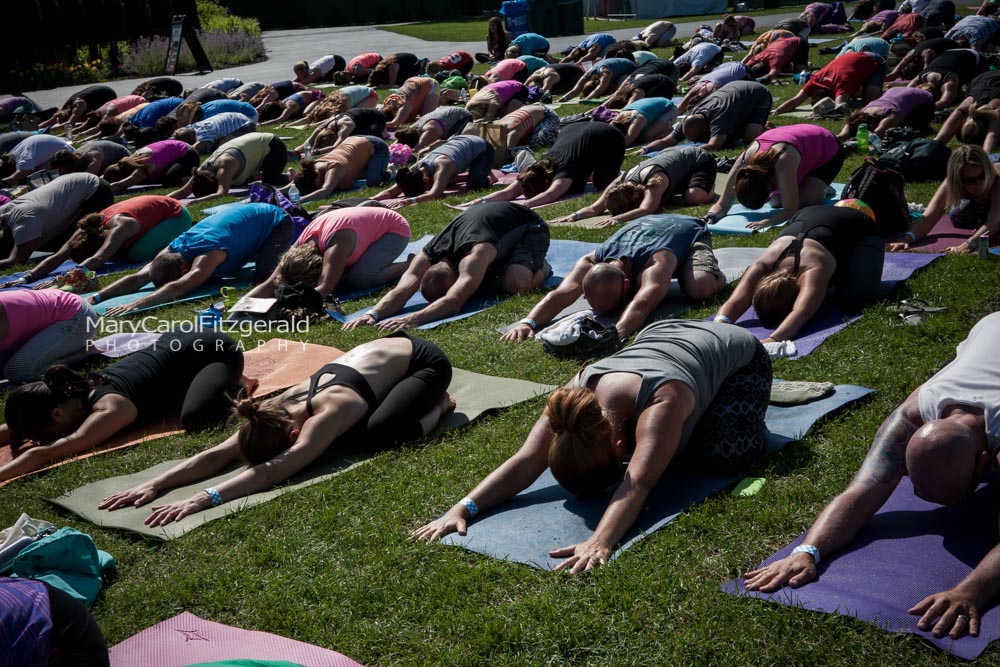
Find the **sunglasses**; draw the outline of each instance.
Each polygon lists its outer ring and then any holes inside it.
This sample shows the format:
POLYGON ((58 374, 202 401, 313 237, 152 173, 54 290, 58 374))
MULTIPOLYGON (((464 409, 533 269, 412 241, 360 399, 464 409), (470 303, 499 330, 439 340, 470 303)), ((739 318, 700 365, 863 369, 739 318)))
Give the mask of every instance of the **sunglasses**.
POLYGON ((976 184, 985 181, 986 176, 985 172, 980 172, 977 176, 965 177, 961 179, 962 184, 967 186, 976 184))

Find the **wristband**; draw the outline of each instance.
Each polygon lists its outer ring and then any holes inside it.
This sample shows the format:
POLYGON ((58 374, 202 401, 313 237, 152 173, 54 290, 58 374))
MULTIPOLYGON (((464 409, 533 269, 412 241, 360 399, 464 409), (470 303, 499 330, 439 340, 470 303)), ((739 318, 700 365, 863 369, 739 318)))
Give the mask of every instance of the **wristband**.
POLYGON ((219 492, 213 487, 208 487, 204 491, 209 497, 213 507, 223 504, 223 500, 219 492))
POLYGON ((410 199, 410 203, 413 204, 417 204, 418 202, 418 197, 413 197, 411 198, 410 199))
POLYGON ((820 553, 817 547, 809 544, 803 544, 794 548, 792 552, 793 554, 798 553, 807 553, 812 556, 816 565, 820 564, 820 553))
POLYGON ((534 319, 530 318, 524 318, 517 323, 524 324, 528 325, 533 332, 537 331, 538 327, 537 323, 534 319))
POLYGON ((978 246, 978 239, 974 239, 970 238, 966 243, 967 247, 971 250, 976 250, 978 246))
POLYGON ((374 323, 378 323, 379 322, 379 318, 375 310, 373 309, 369 309, 364 315, 369 316, 373 319, 374 323))
POLYGON ((469 497, 465 497, 459 503, 464 506, 470 514, 470 518, 474 517, 479 513, 479 509, 476 503, 469 497))
POLYGON ((714 318, 714 322, 719 322, 729 324, 731 324, 731 320, 728 316, 721 314, 717 314, 714 318))
POLYGON ((916 241, 917 239, 915 235, 912 231, 907 231, 903 236, 904 240, 909 239, 908 243, 912 243, 916 241))
POLYGON ((717 223, 719 219, 719 215, 709 212, 703 216, 703 219, 707 221, 711 221, 709 224, 717 223))
POLYGON ((101 303, 102 299, 100 295, 100 293, 96 293, 91 297, 94 299, 94 303, 95 305, 101 303))

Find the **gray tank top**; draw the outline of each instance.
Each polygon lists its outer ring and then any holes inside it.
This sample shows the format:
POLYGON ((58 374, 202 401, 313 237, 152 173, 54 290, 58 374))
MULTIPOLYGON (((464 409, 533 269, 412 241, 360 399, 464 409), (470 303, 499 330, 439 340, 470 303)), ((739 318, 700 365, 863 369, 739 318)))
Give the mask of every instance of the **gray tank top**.
POLYGON ((695 398, 694 411, 684 422, 681 438, 681 448, 686 445, 694 429, 726 379, 735 372, 752 361, 758 345, 756 337, 749 331, 741 327, 717 323, 680 320, 663 320, 649 325, 638 334, 633 343, 613 355, 588 366, 580 374, 577 386, 584 387, 594 378, 611 373, 624 372, 638 375, 642 378, 635 405, 636 417, 650 404, 658 388, 670 381, 681 381, 690 388, 695 398))
POLYGON ((414 124, 418 129, 422 130, 427 123, 432 122, 436 124, 441 128, 442 134, 442 138, 447 139, 461 131, 467 124, 473 120, 472 114, 462 107, 458 106, 442 106, 423 116, 414 124))
POLYGON ((646 184, 648 180, 658 173, 665 174, 669 182, 667 191, 662 199, 666 200, 672 198, 688 180, 688 176, 694 168, 702 151, 699 147, 693 146, 666 149, 658 155, 643 161, 626 172, 623 178, 623 182, 639 184, 646 184))
POLYGON ((457 174, 466 172, 473 161, 487 150, 488 144, 483 138, 466 135, 460 135, 454 137, 430 152, 416 164, 416 168, 424 168, 432 175, 436 172, 437 166, 435 162, 437 158, 443 156, 451 160, 455 165, 457 174))

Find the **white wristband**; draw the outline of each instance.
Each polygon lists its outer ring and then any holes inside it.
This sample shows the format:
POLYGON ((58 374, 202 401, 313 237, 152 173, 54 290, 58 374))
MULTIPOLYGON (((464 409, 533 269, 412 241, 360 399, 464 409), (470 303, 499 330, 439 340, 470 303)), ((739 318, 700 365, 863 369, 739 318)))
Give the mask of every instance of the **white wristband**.
POLYGON ((793 554, 798 553, 807 553, 812 556, 816 565, 820 564, 820 553, 817 547, 809 544, 803 544, 794 548, 792 552, 793 554))
POLYGON ((478 514, 479 510, 477 505, 470 497, 465 497, 459 503, 464 506, 470 514, 470 518, 474 517, 478 514))
POLYGON ((533 332, 538 330, 538 326, 535 320, 531 318, 524 318, 517 323, 522 324, 526 324, 533 332))
POLYGON ((714 318, 714 322, 719 323, 725 323, 729 324, 732 322, 728 316, 721 314, 717 314, 714 318))
POLYGON ((374 322, 374 323, 378 323, 379 322, 379 318, 375 310, 373 309, 369 309, 365 314, 366 316, 370 316, 374 322))

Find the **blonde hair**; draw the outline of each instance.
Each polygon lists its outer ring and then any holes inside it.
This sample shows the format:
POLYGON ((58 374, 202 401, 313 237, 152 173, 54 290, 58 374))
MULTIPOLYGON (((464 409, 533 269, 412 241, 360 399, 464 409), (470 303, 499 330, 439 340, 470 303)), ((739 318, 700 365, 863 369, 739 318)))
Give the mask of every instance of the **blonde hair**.
POLYGON ((266 462, 288 449, 291 445, 289 434, 291 423, 291 416, 279 397, 262 400, 246 399, 236 402, 231 418, 245 420, 238 432, 238 449, 243 459, 250 464, 255 465, 266 462))
POLYGON ((319 280, 322 273, 323 257, 315 240, 311 239, 308 242, 291 246, 282 256, 277 266, 276 273, 278 281, 293 285, 300 283, 315 285, 319 280))
POLYGON ((597 495, 617 481, 620 475, 620 464, 612 442, 614 426, 602 409, 593 392, 585 388, 559 388, 552 393, 547 402, 545 414, 555 435, 548 449, 548 463, 554 477, 564 488, 577 495, 597 495))
MULTIPOLYGON (((630 182, 622 182, 612 186, 608 189, 606 203, 607 210, 613 215, 619 215, 635 209, 641 204, 647 188, 647 184, 634 183, 630 182)), ((654 176, 651 181, 660 176, 654 176)))
POLYGON ((959 138, 964 144, 983 145, 991 125, 996 122, 1000 116, 1000 112, 990 106, 972 104, 969 109, 967 116, 959 131, 959 138))
POLYGON ((776 329, 792 310, 799 293, 799 285, 796 277, 791 269, 784 269, 763 277, 756 286, 752 300, 752 304, 762 324, 769 328, 776 329))
POLYGON ((625 110, 618 113, 614 120, 609 124, 614 127, 615 127, 624 134, 626 134, 633 119, 640 113, 636 110, 625 110))
POLYGON ((305 116, 308 121, 313 122, 324 120, 347 111, 350 107, 350 99, 342 93, 334 91, 329 93, 326 97, 313 106, 305 116))
POLYGON ((199 119, 199 113, 201 110, 201 102, 186 102, 179 105, 176 109, 174 115, 177 121, 177 125, 182 127, 186 126, 199 119))
POLYGON ((962 145, 953 150, 949 159, 945 181, 945 185, 947 189, 947 200, 946 205, 950 208, 956 206, 966 195, 961 174, 963 168, 969 166, 980 167, 983 171, 987 193, 996 186, 996 175, 989 157, 981 146, 973 145, 962 145))

